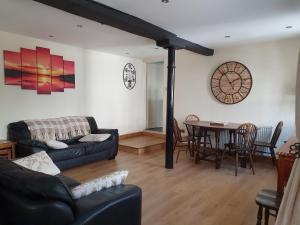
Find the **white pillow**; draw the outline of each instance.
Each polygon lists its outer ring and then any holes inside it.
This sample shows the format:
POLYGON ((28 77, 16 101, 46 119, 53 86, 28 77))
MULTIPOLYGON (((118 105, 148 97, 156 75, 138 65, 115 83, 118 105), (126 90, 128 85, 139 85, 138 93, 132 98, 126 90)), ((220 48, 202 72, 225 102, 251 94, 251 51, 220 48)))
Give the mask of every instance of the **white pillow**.
POLYGON ((68 145, 62 142, 54 140, 47 140, 46 143, 48 147, 55 149, 61 149, 68 148, 68 145))
POLYGON ((112 135, 110 134, 107 133, 103 134, 90 134, 85 136, 80 139, 79 138, 79 142, 101 142, 106 140, 112 135))
POLYGON ((15 163, 31 170, 32 170, 50 175, 56 175, 60 173, 61 172, 57 166, 56 166, 48 155, 45 151, 41 151, 41 152, 36 153, 26 157, 12 161, 15 163))
POLYGON ((94 192, 100 191, 100 190, 114 186, 116 186, 124 183, 128 175, 128 171, 124 170, 122 171, 118 171, 108 175, 100 177, 90 181, 77 186, 71 190, 72 195, 73 199, 79 199, 85 196, 87 196, 94 192))

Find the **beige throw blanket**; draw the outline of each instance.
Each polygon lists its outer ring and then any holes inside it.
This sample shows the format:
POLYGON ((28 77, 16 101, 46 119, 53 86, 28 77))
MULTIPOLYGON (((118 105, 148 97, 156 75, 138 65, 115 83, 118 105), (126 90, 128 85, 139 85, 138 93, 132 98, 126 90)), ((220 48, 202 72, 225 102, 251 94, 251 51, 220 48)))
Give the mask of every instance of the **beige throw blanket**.
POLYGON ((73 138, 79 136, 87 135, 91 133, 89 123, 85 117, 73 116, 68 116, 70 117, 65 117, 49 119, 35 120, 27 120, 25 121, 31 134, 31 138, 34 140, 46 141, 47 140, 64 140, 73 138))
POLYGON ((285 189, 283 198, 276 221, 275 225, 300 225, 300 163, 299 159, 296 159, 293 166, 288 183, 285 189))

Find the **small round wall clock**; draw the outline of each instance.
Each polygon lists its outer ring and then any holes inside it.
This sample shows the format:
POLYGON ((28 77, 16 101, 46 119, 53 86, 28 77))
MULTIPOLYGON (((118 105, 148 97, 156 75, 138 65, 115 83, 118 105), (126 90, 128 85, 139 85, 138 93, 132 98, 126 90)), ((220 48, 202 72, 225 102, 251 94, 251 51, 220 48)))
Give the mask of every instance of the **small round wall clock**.
POLYGON ((124 67, 123 72, 123 81, 126 88, 130 90, 133 89, 136 83, 136 72, 135 68, 131 63, 127 63, 124 67))
POLYGON ((216 69, 211 78, 211 89, 213 94, 217 100, 225 104, 235 104, 240 102, 246 98, 250 92, 252 85, 252 78, 251 74, 249 70, 246 66, 241 63, 233 61, 231 61, 223 64, 216 69))

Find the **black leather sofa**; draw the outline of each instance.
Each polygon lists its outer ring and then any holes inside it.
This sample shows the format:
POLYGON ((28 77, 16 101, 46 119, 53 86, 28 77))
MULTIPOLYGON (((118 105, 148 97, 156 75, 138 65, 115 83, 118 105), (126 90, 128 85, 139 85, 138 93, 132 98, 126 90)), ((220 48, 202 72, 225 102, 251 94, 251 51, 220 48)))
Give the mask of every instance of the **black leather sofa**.
POLYGON ((46 151, 56 165, 62 170, 70 168, 98 160, 109 159, 114 159, 118 152, 118 148, 119 136, 117 129, 98 129, 96 121, 93 117, 86 117, 89 123, 92 134, 103 133, 108 133, 112 134, 110 138, 102 142, 82 143, 78 141, 81 137, 77 137, 72 139, 67 140, 63 140, 69 147, 65 149, 56 150, 56 149, 49 148, 46 144, 36 140, 32 140, 30 132, 25 122, 23 121, 16 122, 8 124, 8 139, 16 142, 16 157, 24 157, 40 151, 46 151))
POLYGON ((0 159, 0 224, 3 225, 141 225, 141 189, 133 185, 120 185, 103 190, 77 200, 73 200, 69 189, 79 184, 79 182, 63 175, 52 176, 30 170, 20 166, 7 159, 0 159))

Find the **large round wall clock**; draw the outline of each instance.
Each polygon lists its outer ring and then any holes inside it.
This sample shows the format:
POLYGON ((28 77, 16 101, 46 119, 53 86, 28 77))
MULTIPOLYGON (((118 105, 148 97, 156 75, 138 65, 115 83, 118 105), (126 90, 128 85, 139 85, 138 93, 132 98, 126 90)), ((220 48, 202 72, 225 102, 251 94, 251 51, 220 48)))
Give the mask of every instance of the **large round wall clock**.
POLYGON ((217 100, 225 104, 235 104, 240 102, 246 98, 250 92, 252 85, 252 77, 250 72, 248 68, 243 64, 238 62, 231 61, 223 64, 216 69, 211 78, 211 89, 213 94, 217 100))
POLYGON ((135 68, 131 63, 127 63, 124 67, 123 72, 123 81, 126 88, 130 90, 133 89, 136 83, 136 72, 135 68))

